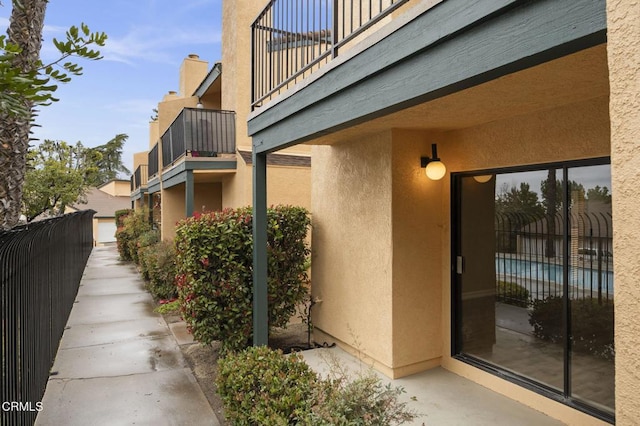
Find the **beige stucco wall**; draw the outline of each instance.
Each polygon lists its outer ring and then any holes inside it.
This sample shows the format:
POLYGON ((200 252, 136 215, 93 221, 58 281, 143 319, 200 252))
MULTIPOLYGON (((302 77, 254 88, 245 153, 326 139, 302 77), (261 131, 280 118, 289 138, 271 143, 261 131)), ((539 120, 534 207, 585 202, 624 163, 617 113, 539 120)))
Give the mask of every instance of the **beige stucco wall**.
MULTIPOLYGON (((269 165, 267 169, 267 205, 285 204, 301 206, 311 210, 311 168, 306 167, 280 166, 269 165)), ((242 157, 238 155, 236 173, 223 179, 222 193, 223 207, 235 208, 252 205, 253 199, 253 172, 252 165, 245 163, 242 157)))
POLYGON ((115 196, 129 196, 131 191, 130 186, 130 181, 120 180, 113 180, 101 186, 99 189, 104 192, 110 195, 115 196))
POLYGON ((161 227, 162 240, 172 240, 175 236, 175 229, 177 222, 185 218, 186 205, 185 198, 185 184, 179 184, 170 188, 162 190, 161 227))
POLYGON ((132 172, 136 172, 134 171, 141 165, 147 165, 148 163, 148 151, 144 151, 140 152, 134 153, 133 158, 133 168, 132 172))
POLYGON ((640 275, 640 239, 637 234, 640 227, 640 212, 638 190, 640 176, 640 3, 621 0, 607 0, 608 56, 610 78, 610 90, 611 142, 614 230, 614 261, 616 304, 615 308, 616 382, 616 424, 621 425, 637 425, 640 421, 640 394, 638 390, 640 382, 640 358, 637 353, 640 346, 640 318, 638 314, 640 303, 640 288, 638 282, 640 275))
MULTIPOLYGON (((161 235, 164 240, 172 240, 175 236, 175 229, 177 222, 186 217, 186 206, 185 183, 174 186, 170 188, 162 189, 161 230, 161 235)), ((200 213, 207 211, 221 210, 222 206, 222 182, 198 182, 194 184, 194 196, 193 211, 200 213)))
POLYGON ((311 168, 305 167, 279 166, 269 166, 267 170, 267 205, 276 204, 280 204, 301 206, 307 209, 311 209, 311 168))
POLYGON ((92 242, 93 246, 97 246, 97 240, 99 229, 99 222, 105 218, 102 218, 102 219, 94 217, 92 220, 93 244, 92 242))
MULTIPOLYGON (((149 122, 149 151, 153 148, 156 143, 158 143, 160 137, 159 128, 159 122, 157 119, 149 122)), ((159 155, 161 154, 160 152, 159 155)))
POLYGON ((239 198, 239 191, 240 180, 238 176, 241 172, 240 164, 241 160, 238 158, 238 167, 236 170, 236 174, 232 176, 227 176, 223 178, 222 183, 222 208, 235 208, 240 206, 243 204, 239 198))
POLYGON ((236 0, 232 1, 224 0, 223 5, 222 34, 222 59, 223 69, 222 92, 222 109, 236 111, 237 127, 237 146, 247 150, 251 150, 251 140, 247 134, 245 123, 250 110, 251 64, 251 34, 250 25, 263 7, 266 1, 246 0, 236 0))
POLYGON ((183 61, 180 68, 179 79, 179 89, 178 94, 182 97, 191 97, 200 84, 206 76, 208 71, 208 62, 201 60, 197 54, 189 54, 183 61))
POLYGON ((392 170, 392 277, 393 359, 394 376, 402 376, 425 369, 439 363, 442 352, 442 327, 441 323, 442 273, 441 269, 443 246, 441 235, 444 224, 440 202, 442 198, 442 184, 425 178, 424 169, 418 168, 420 156, 429 152, 433 136, 424 132, 395 129, 393 133, 392 170))
POLYGON ((194 183, 194 212, 203 213, 203 212, 221 210, 222 208, 222 184, 219 182, 213 182, 209 183, 194 183))
POLYGON ((392 337, 393 329, 392 306, 392 221, 392 158, 391 131, 372 137, 338 145, 313 147, 312 188, 313 217, 312 230, 312 295, 321 300, 313 309, 313 322, 315 328, 348 345, 353 349, 371 358, 381 370, 388 371, 393 365, 392 337))

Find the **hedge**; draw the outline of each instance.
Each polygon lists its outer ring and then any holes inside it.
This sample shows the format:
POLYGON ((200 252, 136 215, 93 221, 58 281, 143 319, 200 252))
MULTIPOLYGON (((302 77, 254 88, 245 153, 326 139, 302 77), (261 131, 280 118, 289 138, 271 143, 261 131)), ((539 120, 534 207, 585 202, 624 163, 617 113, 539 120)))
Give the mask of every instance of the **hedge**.
MULTIPOLYGON (((252 338, 253 257, 252 210, 247 207, 207 213, 188 218, 180 222, 177 228, 175 241, 178 291, 183 317, 195 339, 205 344, 217 340, 221 341, 223 351, 243 349, 252 338)), ((291 206, 277 206, 268 209, 268 319, 270 327, 284 327, 295 313, 297 305, 303 301, 308 292, 309 281, 307 270, 310 251, 306 242, 310 221, 308 213, 304 208, 291 206)))

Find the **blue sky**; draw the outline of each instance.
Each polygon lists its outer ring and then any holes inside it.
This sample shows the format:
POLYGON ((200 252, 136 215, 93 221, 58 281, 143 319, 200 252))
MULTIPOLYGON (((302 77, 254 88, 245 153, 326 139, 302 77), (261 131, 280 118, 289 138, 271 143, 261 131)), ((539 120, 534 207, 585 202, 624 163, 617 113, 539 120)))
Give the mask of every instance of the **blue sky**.
MULTIPOLYGON (((60 85, 55 95, 60 101, 42 109, 36 122, 42 127, 34 129, 34 138, 62 140, 72 143, 80 141, 86 146, 99 146, 122 132, 129 136, 123 156, 125 166, 132 168, 132 153, 149 149, 148 122, 157 104, 168 90, 178 90, 178 74, 181 59, 194 52, 211 65, 221 59, 221 0, 117 0, 103 1, 69 0, 50 0, 45 19, 44 41, 41 57, 45 63, 57 57, 55 48, 51 42, 52 38, 64 39, 65 32, 71 25, 88 24, 91 30, 105 32, 108 36, 107 45, 101 50, 104 59, 94 62, 82 60, 77 61, 84 69, 84 75, 75 78, 68 84, 60 85)), ((0 31, 5 34, 11 10, 11 0, 5 0, 0 8, 0 31)))

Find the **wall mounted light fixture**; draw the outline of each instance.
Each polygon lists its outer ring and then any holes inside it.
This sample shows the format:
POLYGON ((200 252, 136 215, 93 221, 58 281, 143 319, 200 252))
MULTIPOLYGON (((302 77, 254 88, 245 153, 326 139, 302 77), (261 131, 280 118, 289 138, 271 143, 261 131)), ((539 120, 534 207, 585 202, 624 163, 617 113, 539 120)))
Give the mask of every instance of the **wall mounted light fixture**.
POLYGON ((472 177, 476 182, 481 183, 486 183, 490 181, 493 177, 493 175, 476 175, 472 177))
POLYGON ((426 168, 425 172, 428 178, 432 180, 439 180, 443 178, 446 173, 446 169, 445 165, 441 162, 437 155, 437 144, 432 144, 432 158, 426 157, 421 157, 421 167, 426 168))

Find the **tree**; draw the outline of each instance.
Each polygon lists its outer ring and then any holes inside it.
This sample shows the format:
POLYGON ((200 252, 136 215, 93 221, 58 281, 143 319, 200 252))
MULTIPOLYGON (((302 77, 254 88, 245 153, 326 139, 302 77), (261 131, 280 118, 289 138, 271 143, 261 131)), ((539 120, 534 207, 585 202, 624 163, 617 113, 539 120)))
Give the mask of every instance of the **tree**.
POLYGON ((96 159, 96 164, 97 172, 92 180, 88 182, 91 186, 98 186, 109 181, 117 178, 119 173, 124 173, 128 174, 132 173, 124 166, 122 159, 123 145, 129 137, 125 134, 118 134, 105 144, 90 149, 96 159))
POLYGON ((64 83, 70 81, 69 75, 82 75, 82 68, 72 62, 62 62, 72 56, 95 60, 100 58, 100 52, 89 48, 90 45, 104 46, 107 36, 103 33, 92 33, 84 23, 79 28, 71 27, 66 34, 66 41, 53 41, 60 54, 59 59, 49 64, 44 64, 40 59, 40 54, 45 13, 48 0, 12 0, 13 6, 7 36, 0 38, 0 229, 11 229, 18 221, 20 212, 31 126, 35 117, 35 107, 47 105, 56 100, 53 95, 57 87, 54 83, 64 83))
POLYGON ((81 142, 71 145, 63 141, 55 141, 47 140, 39 146, 28 151, 28 165, 26 174, 22 201, 24 214, 29 222, 41 214, 46 213, 52 216, 63 214, 66 207, 81 202, 88 189, 107 182, 117 177, 118 171, 129 172, 121 163, 122 147, 128 136, 124 134, 119 134, 108 142, 95 148, 85 147, 81 142))
MULTIPOLYGON (((555 179, 556 172, 553 168, 549 172, 549 177, 541 182, 541 190, 543 202, 550 212, 553 203, 555 210, 560 210, 563 202, 563 191, 565 190, 562 181, 555 179), (555 185, 550 183, 555 182, 555 185)), ((568 180, 569 192, 569 205, 578 200, 585 200, 585 190, 583 184, 573 180, 568 180)))
POLYGON ((84 196, 88 188, 87 181, 93 178, 96 172, 92 157, 86 156, 91 153, 79 142, 74 145, 70 145, 62 141, 45 140, 37 149, 29 149, 28 156, 29 167, 26 173, 23 195, 23 212, 29 222, 38 216, 44 213, 54 216, 63 214, 66 207, 75 203, 84 196))
POLYGON ((531 218, 539 218, 544 212, 544 208, 539 201, 538 194, 530 189, 530 185, 525 182, 521 182, 519 188, 514 186, 510 188, 506 182, 501 189, 496 201, 496 211, 499 213, 524 215, 531 218))
POLYGON ((517 237, 516 232, 519 228, 537 220, 543 215, 544 209, 538 199, 538 194, 530 189, 530 185, 526 182, 520 182, 519 187, 511 186, 507 183, 504 183, 499 190, 495 203, 496 223, 496 227, 501 230, 498 239, 496 243, 499 250, 506 252, 515 252, 517 249, 517 237))
POLYGON ((557 212, 561 205, 562 195, 561 197, 562 183, 556 179, 556 169, 551 167, 548 171, 548 175, 547 179, 541 182, 541 190, 546 213, 547 225, 547 233, 545 243, 545 256, 548 258, 553 258, 556 254, 555 244, 556 232, 556 218, 557 212))
POLYGON ((596 185, 595 187, 587 190, 586 196, 589 201, 597 201, 601 202, 605 204, 611 204, 612 198, 611 194, 606 186, 602 187, 596 185))

